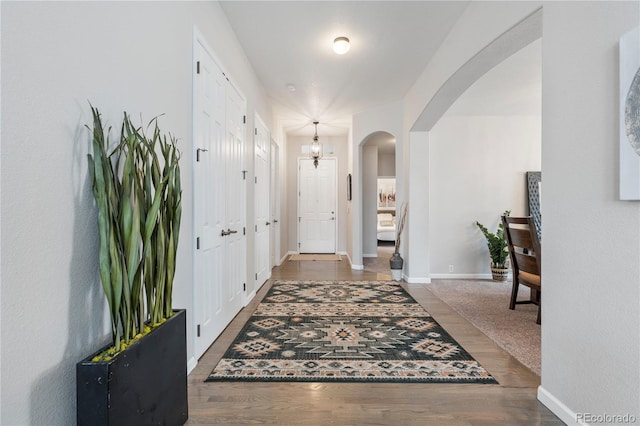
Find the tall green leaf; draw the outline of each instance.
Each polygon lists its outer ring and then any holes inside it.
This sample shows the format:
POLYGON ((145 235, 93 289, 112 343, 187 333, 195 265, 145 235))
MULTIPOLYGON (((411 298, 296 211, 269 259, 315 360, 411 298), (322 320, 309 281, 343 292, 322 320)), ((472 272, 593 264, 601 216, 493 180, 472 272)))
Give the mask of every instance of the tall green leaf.
POLYGON ((175 138, 162 135, 156 117, 149 124, 153 129, 149 138, 132 123, 129 115, 124 112, 119 141, 110 154, 109 130, 105 132, 99 111, 91 105, 93 120, 92 139, 93 154, 88 155, 89 171, 92 181, 92 189, 98 212, 98 227, 100 239, 99 268, 103 288, 109 307, 114 343, 118 349, 121 342, 128 343, 143 329, 145 321, 156 323, 171 315, 171 297, 176 265, 176 254, 181 215, 181 189, 179 163, 179 154, 175 138), (162 153, 162 163, 157 153, 162 153))

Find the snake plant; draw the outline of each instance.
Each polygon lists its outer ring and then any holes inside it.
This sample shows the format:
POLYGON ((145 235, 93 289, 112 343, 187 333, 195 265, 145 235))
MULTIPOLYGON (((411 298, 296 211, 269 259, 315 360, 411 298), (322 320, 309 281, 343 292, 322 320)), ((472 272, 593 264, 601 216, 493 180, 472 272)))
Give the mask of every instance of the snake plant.
POLYGON ((110 314, 114 347, 118 351, 151 327, 160 323, 172 315, 172 295, 181 213, 181 190, 179 158, 176 139, 172 136, 168 137, 160 132, 157 117, 147 126, 153 130, 149 136, 140 128, 135 127, 129 116, 125 112, 118 143, 113 148, 109 137, 111 128, 105 129, 98 109, 91 106, 93 121, 92 138, 92 153, 88 157, 93 192, 97 207, 99 238, 99 271, 110 314))

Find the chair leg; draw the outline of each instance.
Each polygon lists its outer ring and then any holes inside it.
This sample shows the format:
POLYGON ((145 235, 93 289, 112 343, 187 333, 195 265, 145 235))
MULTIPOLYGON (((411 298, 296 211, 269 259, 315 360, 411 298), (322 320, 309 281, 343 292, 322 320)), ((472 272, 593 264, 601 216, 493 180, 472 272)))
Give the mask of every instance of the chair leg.
POLYGON ((518 293, 519 283, 516 277, 513 277, 513 282, 511 298, 510 302, 509 309, 514 310, 515 308, 518 293))
POLYGON ((537 317, 536 324, 541 324, 541 304, 539 301, 538 306, 538 312, 537 317))

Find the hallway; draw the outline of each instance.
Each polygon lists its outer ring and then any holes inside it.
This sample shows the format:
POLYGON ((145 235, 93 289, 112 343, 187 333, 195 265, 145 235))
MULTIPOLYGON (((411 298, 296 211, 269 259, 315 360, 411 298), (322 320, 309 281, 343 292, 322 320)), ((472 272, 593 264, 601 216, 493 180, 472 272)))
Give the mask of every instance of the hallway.
POLYGON ((378 279, 391 279, 391 276, 389 260, 393 253, 395 248, 394 242, 390 241, 378 241, 377 250, 377 257, 367 257, 363 258, 364 270, 367 272, 373 272, 379 274, 378 279))
MULTIPOLYGON (((331 383, 259 382, 216 382, 204 383, 205 379, 270 286, 268 281, 254 299, 233 321, 199 361, 198 365, 188 377, 189 407, 189 424, 243 424, 314 425, 327 424, 350 425, 398 424, 417 425, 432 424, 455 425, 484 424, 564 424, 535 399, 539 378, 518 362, 422 286, 405 286, 409 293, 432 314, 439 323, 499 381, 499 385, 453 384, 331 383)), ((350 270, 348 262, 289 261, 274 269, 272 279, 335 280, 373 280, 386 278, 376 273, 350 270)))

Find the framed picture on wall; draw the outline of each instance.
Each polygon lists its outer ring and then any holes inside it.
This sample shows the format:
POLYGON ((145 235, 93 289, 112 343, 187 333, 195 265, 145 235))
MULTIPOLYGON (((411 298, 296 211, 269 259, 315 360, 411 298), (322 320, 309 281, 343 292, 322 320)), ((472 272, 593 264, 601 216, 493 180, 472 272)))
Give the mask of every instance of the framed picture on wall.
POLYGON ((347 200, 350 201, 352 200, 352 176, 353 175, 349 174, 347 176, 347 200))
POLYGON ((619 188, 621 200, 640 200, 640 71, 640 26, 625 35, 620 39, 619 49, 620 73, 619 77, 620 87, 620 135, 619 152, 620 165, 619 188))
POLYGON ((378 210, 395 210, 396 204, 396 179, 392 177, 377 178, 377 206, 378 210))

